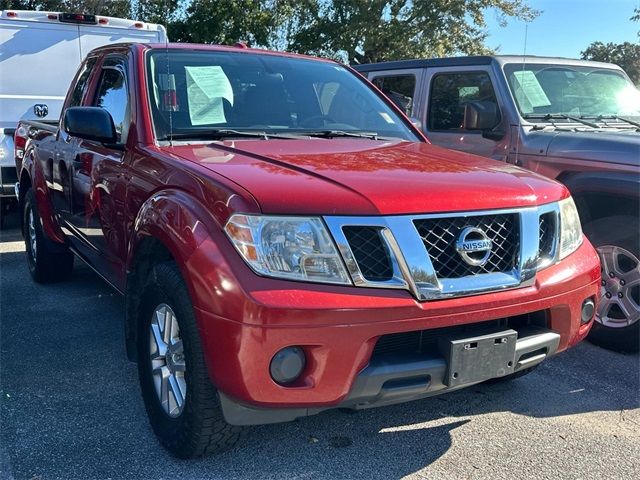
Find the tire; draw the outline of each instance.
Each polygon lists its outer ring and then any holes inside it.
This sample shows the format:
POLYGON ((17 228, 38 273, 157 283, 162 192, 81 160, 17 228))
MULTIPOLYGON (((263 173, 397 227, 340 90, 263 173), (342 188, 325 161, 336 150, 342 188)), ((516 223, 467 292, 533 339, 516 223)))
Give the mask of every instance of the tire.
POLYGON ((208 375, 196 321, 186 285, 175 263, 167 262, 155 265, 143 290, 138 315, 138 370, 143 400, 152 428, 162 445, 175 456, 181 458, 193 458, 225 451, 233 447, 239 439, 242 428, 227 424, 223 417, 218 394, 208 375), (161 371, 168 380, 164 383, 159 375, 154 376, 154 367, 156 372, 161 371))
POLYGON ((601 260, 603 281, 600 300, 594 324, 588 337, 589 341, 604 348, 629 353, 638 352, 640 344, 640 221, 634 216, 616 216, 596 220, 586 225, 584 229, 585 233, 597 250, 601 260))
POLYGON ((25 247, 29 272, 34 281, 38 283, 50 283, 69 280, 72 275, 74 258, 72 252, 64 245, 53 242, 44 233, 33 190, 29 189, 25 195, 24 201, 23 218, 25 247))
POLYGON ((530 373, 536 369, 537 365, 511 374, 500 377, 494 378, 486 381, 485 383, 491 384, 495 384, 508 382, 524 376, 530 373))

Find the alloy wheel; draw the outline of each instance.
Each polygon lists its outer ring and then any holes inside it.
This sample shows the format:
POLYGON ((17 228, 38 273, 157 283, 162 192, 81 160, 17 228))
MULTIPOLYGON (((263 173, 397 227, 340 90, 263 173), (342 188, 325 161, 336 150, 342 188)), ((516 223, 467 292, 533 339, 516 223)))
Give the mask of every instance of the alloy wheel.
POLYGON ((150 327, 150 339, 149 346, 152 377, 158 399, 165 412, 171 417, 178 417, 184 409, 187 391, 185 376, 186 366, 184 356, 183 344, 180 335, 179 323, 174 312, 169 305, 163 303, 157 306, 154 311, 150 327))
POLYGON ((632 253, 622 247, 606 245, 597 248, 601 261, 602 275, 601 296, 596 317, 596 321, 607 327, 614 328, 620 328, 632 325, 640 320, 640 260, 632 253))

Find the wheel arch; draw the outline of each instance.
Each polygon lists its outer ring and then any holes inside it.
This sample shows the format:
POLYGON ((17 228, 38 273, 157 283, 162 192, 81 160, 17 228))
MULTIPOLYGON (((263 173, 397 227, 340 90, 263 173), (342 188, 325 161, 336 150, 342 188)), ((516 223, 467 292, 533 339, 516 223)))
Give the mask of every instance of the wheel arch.
POLYGON ((126 312, 125 321, 125 336, 128 358, 132 361, 137 361, 136 340, 138 310, 140 303, 140 295, 156 264, 169 261, 175 262, 186 284, 193 304, 196 305, 196 293, 199 289, 190 270, 189 260, 203 242, 211 237, 214 229, 222 230, 218 223, 208 210, 188 193, 178 190, 163 190, 155 194, 146 201, 139 210, 134 222, 134 230, 127 253, 125 297, 126 312))
POLYGON ((576 203, 583 226, 598 219, 616 215, 625 215, 638 216, 640 209, 640 177, 626 172, 566 172, 557 178, 568 187, 576 203))

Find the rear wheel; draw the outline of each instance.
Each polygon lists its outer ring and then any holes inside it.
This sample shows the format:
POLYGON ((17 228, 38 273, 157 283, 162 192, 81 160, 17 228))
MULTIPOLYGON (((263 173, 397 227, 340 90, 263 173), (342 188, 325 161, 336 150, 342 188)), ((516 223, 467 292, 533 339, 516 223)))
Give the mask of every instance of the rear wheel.
POLYGON ((67 280, 71 278, 73 267, 73 255, 66 246, 55 243, 47 238, 43 230, 33 191, 29 189, 25 195, 24 201, 23 220, 25 247, 29 271, 34 281, 41 283, 48 283, 67 280))
POLYGON ((640 223, 637 218, 629 216, 620 216, 596 220, 585 226, 585 233, 596 248, 600 257, 602 277, 601 296, 594 324, 588 338, 593 343, 608 349, 627 352, 638 352, 640 342, 640 223))
POLYGON ((181 458, 192 458, 224 451, 232 447, 239 438, 241 428, 227 424, 221 412, 217 390, 210 381, 204 359, 198 330, 187 288, 177 267, 173 262, 166 262, 155 266, 143 291, 138 322, 138 368, 143 398, 152 428, 162 444, 174 455, 181 458))

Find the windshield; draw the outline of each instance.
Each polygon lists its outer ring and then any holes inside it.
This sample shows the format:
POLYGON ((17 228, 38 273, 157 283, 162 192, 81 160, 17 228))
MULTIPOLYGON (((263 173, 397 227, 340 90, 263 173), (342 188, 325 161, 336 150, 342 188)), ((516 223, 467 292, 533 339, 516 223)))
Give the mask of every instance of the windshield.
POLYGON ((504 66, 505 75, 520 112, 524 118, 546 120, 554 116, 558 117, 567 116, 578 118, 593 118, 640 117, 640 93, 627 78, 618 70, 585 66, 511 63, 504 66))
POLYGON ((366 84, 344 67, 334 63, 264 54, 212 51, 170 50, 168 66, 166 50, 153 50, 148 56, 147 64, 152 114, 156 138, 163 141, 169 138, 169 131, 178 138, 211 138, 211 135, 247 137, 253 132, 266 138, 287 138, 308 134, 326 138, 341 136, 369 138, 388 137, 419 141, 401 118, 366 84))

